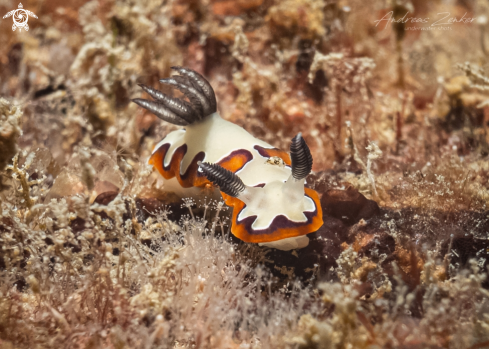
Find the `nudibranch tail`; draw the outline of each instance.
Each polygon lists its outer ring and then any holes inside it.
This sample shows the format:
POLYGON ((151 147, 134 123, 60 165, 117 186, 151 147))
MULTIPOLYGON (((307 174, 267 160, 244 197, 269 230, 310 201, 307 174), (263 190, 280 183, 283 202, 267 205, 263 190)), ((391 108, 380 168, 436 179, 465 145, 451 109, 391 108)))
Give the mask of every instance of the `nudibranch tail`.
POLYGON ((233 197, 239 197, 246 187, 242 180, 238 176, 232 172, 224 168, 217 164, 203 163, 199 161, 198 164, 204 173, 208 180, 219 187, 221 192, 233 197))
POLYGON ((290 152, 292 164, 292 176, 297 180, 305 178, 311 172, 312 168, 313 161, 311 153, 306 143, 302 137, 301 133, 298 133, 292 140, 290 147, 290 152))

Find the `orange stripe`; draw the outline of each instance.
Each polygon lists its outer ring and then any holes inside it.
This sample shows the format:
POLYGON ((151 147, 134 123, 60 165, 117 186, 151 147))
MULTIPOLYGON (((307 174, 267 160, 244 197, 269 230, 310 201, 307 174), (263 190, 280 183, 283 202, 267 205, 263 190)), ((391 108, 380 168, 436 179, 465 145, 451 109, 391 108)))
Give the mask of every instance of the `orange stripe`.
POLYGON ((274 148, 268 149, 270 148, 264 148, 258 145, 254 145, 254 149, 258 151, 261 156, 270 158, 271 157, 278 157, 282 159, 286 164, 290 166, 291 165, 291 161, 290 156, 287 152, 274 148))
MULTIPOLYGON (((212 183, 206 179, 208 178, 197 172, 198 168, 197 162, 203 160, 205 156, 204 152, 198 153, 194 158, 184 174, 180 176, 180 165, 187 150, 185 145, 177 148, 172 156, 170 163, 167 168, 164 165, 164 160, 170 146, 168 143, 162 145, 153 153, 148 162, 150 164, 154 166, 165 179, 169 179, 176 177, 182 187, 187 188, 194 186, 197 187, 201 187, 212 183)), ((246 163, 252 160, 253 156, 249 151, 243 149, 234 151, 229 155, 218 162, 218 164, 234 173, 241 169, 246 163)))
POLYGON ((154 166, 165 179, 169 179, 176 177, 178 181, 183 188, 187 188, 195 186, 200 187, 210 183, 205 176, 197 171, 198 167, 197 162, 203 160, 205 153, 201 152, 196 155, 188 167, 185 173, 181 175, 180 172, 180 164, 187 150, 185 145, 182 146, 176 149, 167 168, 164 165, 164 159, 167 152, 171 145, 167 143, 163 145, 155 151, 149 159, 148 163, 154 166))
POLYGON ((235 173, 243 167, 247 163, 253 159, 253 155, 247 150, 242 149, 231 152, 232 153, 224 158, 218 162, 219 165, 228 170, 235 173))

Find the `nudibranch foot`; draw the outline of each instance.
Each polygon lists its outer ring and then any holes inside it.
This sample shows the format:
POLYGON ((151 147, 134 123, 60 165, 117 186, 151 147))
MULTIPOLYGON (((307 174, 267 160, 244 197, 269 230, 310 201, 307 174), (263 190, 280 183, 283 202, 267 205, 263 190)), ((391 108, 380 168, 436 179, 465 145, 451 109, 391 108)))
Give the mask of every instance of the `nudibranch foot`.
POLYGON ((303 236, 293 237, 287 238, 271 242, 263 243, 259 243, 260 247, 261 246, 278 249, 280 250, 287 251, 296 249, 300 249, 308 246, 309 242, 307 235, 301 235, 303 236))

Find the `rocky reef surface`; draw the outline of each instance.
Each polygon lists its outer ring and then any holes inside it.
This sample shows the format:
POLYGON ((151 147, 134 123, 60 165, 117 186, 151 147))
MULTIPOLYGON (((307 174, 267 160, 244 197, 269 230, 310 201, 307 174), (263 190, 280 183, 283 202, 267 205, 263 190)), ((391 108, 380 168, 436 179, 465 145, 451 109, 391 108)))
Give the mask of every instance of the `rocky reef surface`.
MULTIPOLYGON (((483 71, 489 60, 489 4, 482 0, 365 2, 358 0, 75 0, 68 2, 27 0, 22 5, 39 18, 29 17, 29 31, 12 31, 11 17, 0 21, 0 348, 8 348, 386 348, 445 348, 478 349, 489 347, 489 281, 487 277, 489 246, 489 135, 489 75, 483 71), (287 149, 291 138, 300 131, 312 150, 314 168, 306 183, 320 193, 325 222, 305 249, 285 252, 241 242, 229 233, 230 210, 222 203, 205 197, 181 200, 165 190, 160 176, 146 163, 151 150, 167 133, 175 129, 129 101, 142 95, 138 82, 164 90, 157 80, 169 76, 173 65, 185 66, 204 74, 215 88, 220 115, 280 149, 287 149)), ((17 3, 7 0, 0 3, 1 14, 17 8, 17 3)))

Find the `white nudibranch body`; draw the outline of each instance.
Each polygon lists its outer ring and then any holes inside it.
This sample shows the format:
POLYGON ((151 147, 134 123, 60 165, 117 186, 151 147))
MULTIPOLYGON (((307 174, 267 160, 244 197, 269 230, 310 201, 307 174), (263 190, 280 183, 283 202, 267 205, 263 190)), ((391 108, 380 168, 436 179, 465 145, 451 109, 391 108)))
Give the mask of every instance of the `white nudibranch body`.
POLYGON ((218 186, 226 204, 233 207, 231 232, 244 241, 286 250, 305 247, 309 241, 306 234, 316 231, 323 223, 319 197, 315 191, 305 187, 305 178, 312 168, 312 158, 308 148, 300 134, 292 140, 291 155, 277 149, 265 142, 255 138, 241 127, 221 118, 216 111, 214 92, 206 80, 196 72, 183 68, 175 68, 183 75, 161 80, 179 89, 189 98, 190 102, 170 97, 144 85, 141 86, 155 101, 136 99, 135 102, 165 120, 185 127, 183 129, 171 132, 156 146, 149 161, 173 187, 173 191, 184 195, 181 188, 199 188, 211 185, 218 186))
POLYGON ((306 222, 307 218, 303 212, 312 212, 316 209, 312 199, 304 195, 304 180, 297 181, 290 175, 287 182, 276 180, 266 183, 264 187, 247 187, 237 198, 247 204, 238 216, 238 221, 241 221, 248 217, 257 216, 251 227, 256 230, 268 228, 272 223, 275 217, 282 214, 291 221, 298 222, 306 222), (292 181, 296 181, 297 185, 289 185, 292 181))

